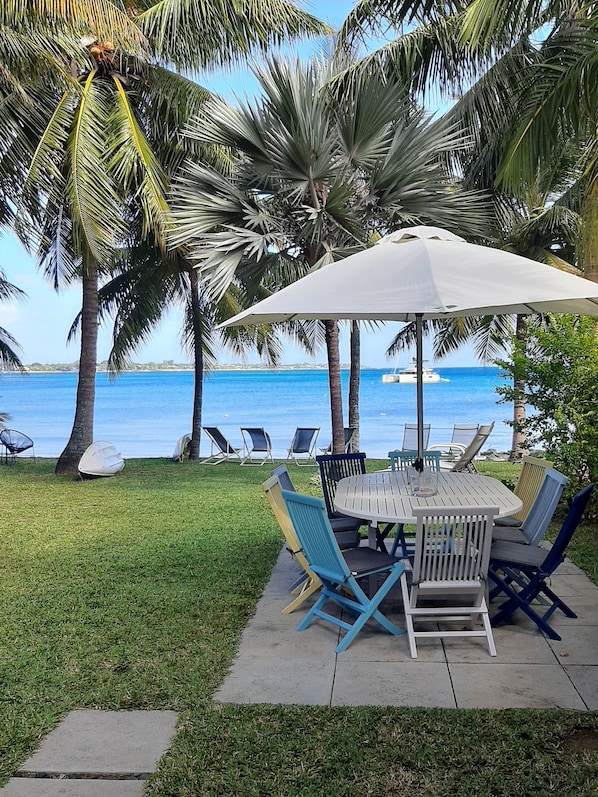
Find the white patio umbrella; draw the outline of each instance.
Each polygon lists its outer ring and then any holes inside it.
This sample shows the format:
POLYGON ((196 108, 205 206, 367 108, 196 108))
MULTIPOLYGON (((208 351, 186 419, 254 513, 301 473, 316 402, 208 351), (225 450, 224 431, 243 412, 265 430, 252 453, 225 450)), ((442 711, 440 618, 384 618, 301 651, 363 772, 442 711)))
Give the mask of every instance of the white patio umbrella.
POLYGON ((598 284, 506 251, 472 244, 444 229, 420 226, 398 230, 383 238, 373 247, 323 267, 231 318, 221 326, 258 324, 305 319, 416 322, 418 461, 423 455, 423 368, 422 320, 502 314, 520 314, 557 312, 598 316, 598 284))

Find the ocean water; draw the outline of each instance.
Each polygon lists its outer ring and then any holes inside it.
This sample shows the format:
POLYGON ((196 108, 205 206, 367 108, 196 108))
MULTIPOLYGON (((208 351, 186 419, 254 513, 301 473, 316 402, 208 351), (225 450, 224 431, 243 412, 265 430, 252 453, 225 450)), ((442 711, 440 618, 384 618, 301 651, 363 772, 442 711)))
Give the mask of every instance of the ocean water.
MULTIPOLYGON (((330 441, 330 419, 327 373, 324 369, 215 371, 204 382, 203 424, 217 425, 234 446, 242 443, 240 426, 263 426, 272 438, 275 458, 283 458, 297 426, 320 426, 318 447, 326 447, 330 441)), ((179 437, 190 431, 193 384, 192 372, 125 372, 113 382, 102 372, 97 377, 94 439, 113 442, 124 457, 170 457, 179 437)), ((487 447, 506 452, 510 448, 511 430, 505 423, 512 415, 511 404, 499 404, 495 387, 502 382, 496 367, 438 368, 437 372, 448 381, 424 386, 424 420, 431 425, 430 444, 449 441, 454 423, 496 423, 487 447)), ((57 457, 68 439, 73 421, 77 375, 73 373, 34 373, 23 375, 3 372, 0 376, 0 411, 10 413, 9 427, 20 430, 34 439, 36 456, 57 457)), ((360 448, 371 457, 385 457, 389 449, 401 447, 404 424, 416 421, 416 393, 414 385, 382 384, 382 374, 388 369, 364 369, 361 378, 360 403, 360 448)), ((349 371, 343 371, 345 406, 349 371)), ((202 434, 202 453, 209 454, 209 443, 202 434)))

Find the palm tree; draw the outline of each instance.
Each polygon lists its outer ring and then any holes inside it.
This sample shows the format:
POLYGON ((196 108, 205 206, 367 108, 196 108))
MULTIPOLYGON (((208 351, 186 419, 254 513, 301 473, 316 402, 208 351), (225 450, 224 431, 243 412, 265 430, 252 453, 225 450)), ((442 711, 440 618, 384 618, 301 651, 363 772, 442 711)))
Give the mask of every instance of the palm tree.
MULTIPOLYGON (((333 61, 306 64, 272 58, 267 67, 256 72, 264 97, 235 109, 222 100, 211 101, 191 132, 202 144, 229 147, 234 165, 231 174, 223 174, 204 163, 191 164, 174 188, 173 210, 176 226, 173 244, 189 247, 214 295, 221 295, 231 283, 238 285, 251 302, 261 284, 272 292, 327 262, 363 248, 383 232, 401 223, 418 221, 447 225, 479 234, 483 221, 479 195, 460 193, 441 162, 442 155, 461 145, 457 134, 441 125, 430 123, 409 99, 400 83, 372 74, 358 80, 339 81, 333 89, 329 81, 347 66, 333 61)), ((333 451, 343 451, 344 440, 337 322, 323 321, 329 372, 333 451)), ((313 331, 301 325, 295 328, 310 337, 313 331)))
MULTIPOLYGON (((4 328, 0 326, 0 367, 7 370, 11 369, 16 370, 22 369, 23 367, 17 352, 19 345, 13 336, 4 328)), ((0 268, 0 302, 16 299, 21 299, 25 297, 25 293, 7 280, 4 273, 0 268)))
POLYGON ((598 11, 595 4, 581 4, 568 0, 564 3, 496 2, 471 1, 461 6, 432 5, 414 0, 404 3, 393 0, 361 0, 344 24, 340 38, 343 43, 364 36, 364 32, 379 30, 385 20, 399 27, 405 24, 417 25, 362 60, 359 68, 366 71, 375 66, 407 76, 413 89, 427 95, 434 88, 444 92, 452 100, 469 89, 467 102, 459 104, 449 118, 462 124, 473 138, 483 135, 500 144, 499 160, 491 165, 493 179, 512 195, 534 182, 538 169, 552 166, 564 140, 578 143, 582 196, 581 215, 584 220, 578 258, 587 278, 598 280, 598 150, 596 132, 598 128, 598 60, 595 42, 598 24, 598 11))
POLYGON ((105 1, 101 6, 114 13, 104 29, 82 23, 72 25, 71 5, 64 0, 64 6, 43 0, 12 3, 10 21, 23 37, 34 28, 40 15, 48 24, 57 21, 58 34, 46 54, 58 76, 53 82, 34 82, 30 96, 39 101, 40 112, 31 121, 22 111, 19 119, 22 136, 13 135, 14 147, 4 152, 2 172, 18 177, 17 232, 28 247, 36 251, 41 266, 56 286, 82 278, 81 347, 75 416, 70 438, 56 465, 56 473, 74 473, 82 453, 92 441, 97 351, 98 287, 129 236, 129 227, 142 212, 142 238, 152 239, 165 250, 169 163, 161 163, 155 141, 172 142, 171 153, 187 117, 199 111, 207 93, 193 82, 166 69, 162 64, 197 70, 211 64, 223 64, 285 37, 322 32, 326 27, 285 0, 215 0, 208 5, 198 0, 167 0, 128 4, 128 14, 116 14, 117 5, 105 1), (136 48, 127 45, 132 24, 136 31, 136 48), (83 28, 88 38, 80 39, 83 28))

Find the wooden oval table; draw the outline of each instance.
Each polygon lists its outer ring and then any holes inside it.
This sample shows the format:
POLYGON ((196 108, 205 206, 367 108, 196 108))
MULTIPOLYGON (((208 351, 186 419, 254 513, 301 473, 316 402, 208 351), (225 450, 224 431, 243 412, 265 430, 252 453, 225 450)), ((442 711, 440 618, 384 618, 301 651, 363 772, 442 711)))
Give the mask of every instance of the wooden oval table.
POLYGON ((498 480, 477 474, 465 473, 438 472, 437 493, 425 498, 413 495, 405 479, 405 471, 384 471, 362 475, 352 476, 339 481, 334 498, 334 507, 338 512, 367 520, 369 525, 368 539, 371 547, 376 547, 376 531, 379 523, 415 524, 412 509, 418 507, 468 507, 497 506, 499 510, 497 517, 511 515, 521 510, 522 502, 508 487, 498 480))

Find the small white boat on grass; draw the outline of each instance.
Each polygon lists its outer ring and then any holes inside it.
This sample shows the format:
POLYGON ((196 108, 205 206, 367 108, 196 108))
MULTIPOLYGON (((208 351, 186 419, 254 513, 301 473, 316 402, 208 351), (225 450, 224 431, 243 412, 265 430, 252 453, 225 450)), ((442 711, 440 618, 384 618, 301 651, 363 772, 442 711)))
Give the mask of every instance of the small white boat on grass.
POLYGON ((124 468, 125 462, 121 455, 112 443, 104 441, 96 441, 89 446, 84 453, 79 462, 78 468, 81 478, 93 478, 113 476, 124 468))
MULTIPOLYGON (((394 369, 392 373, 382 375, 382 383, 417 384, 417 370, 415 357, 410 365, 400 370, 394 369)), ((442 379, 438 373, 433 368, 424 366, 422 370, 422 378, 423 384, 431 384, 450 381, 447 379, 442 379)))

